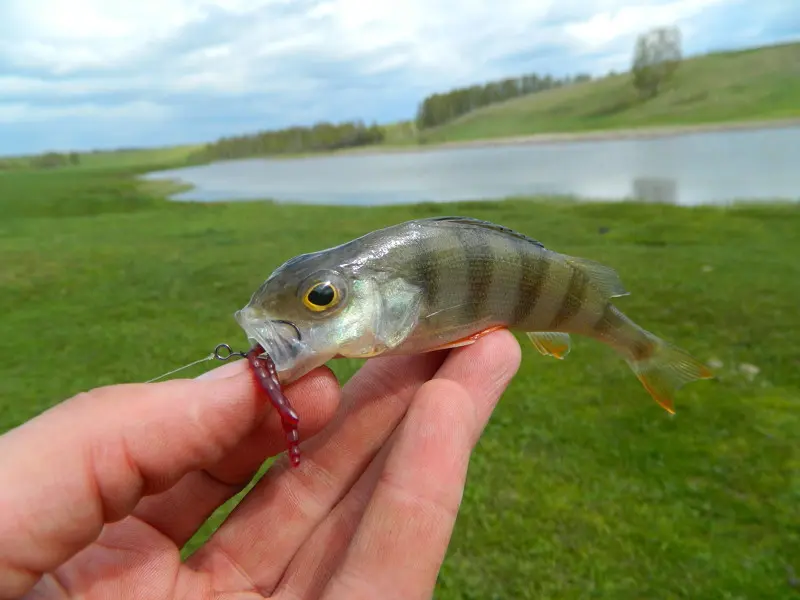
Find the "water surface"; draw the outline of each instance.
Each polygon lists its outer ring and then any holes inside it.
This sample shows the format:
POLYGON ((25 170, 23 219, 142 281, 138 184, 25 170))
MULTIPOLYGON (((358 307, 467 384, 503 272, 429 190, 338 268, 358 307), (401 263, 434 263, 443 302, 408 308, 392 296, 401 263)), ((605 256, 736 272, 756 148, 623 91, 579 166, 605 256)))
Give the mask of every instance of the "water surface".
POLYGON ((630 199, 686 205, 722 204, 741 199, 752 200, 800 199, 800 127, 688 134, 671 137, 438 149, 378 154, 327 155, 300 159, 255 159, 228 161, 149 174, 149 178, 179 179, 194 186, 193 190, 173 196, 174 200, 213 201, 268 199, 289 202, 341 205, 371 205, 487 199, 536 195, 567 195, 589 200, 611 200, 630 199))

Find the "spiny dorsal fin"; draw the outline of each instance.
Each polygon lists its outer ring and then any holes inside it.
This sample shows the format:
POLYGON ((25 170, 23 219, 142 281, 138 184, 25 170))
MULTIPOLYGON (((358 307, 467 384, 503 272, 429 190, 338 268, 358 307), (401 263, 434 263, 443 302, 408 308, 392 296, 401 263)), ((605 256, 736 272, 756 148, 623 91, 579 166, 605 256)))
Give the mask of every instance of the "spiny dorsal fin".
POLYGON ((526 235, 504 226, 477 218, 461 216, 443 216, 439 217, 432 217, 418 220, 421 222, 435 222, 446 223, 456 225, 461 225, 479 227, 508 235, 526 241, 542 248, 545 248, 542 243, 526 235))
POLYGON ((614 269, 602 264, 589 259, 569 256, 564 257, 570 264, 586 273, 589 277, 594 286, 598 288, 601 293, 609 298, 625 296, 631 294, 625 288, 621 281, 620 277, 614 269))

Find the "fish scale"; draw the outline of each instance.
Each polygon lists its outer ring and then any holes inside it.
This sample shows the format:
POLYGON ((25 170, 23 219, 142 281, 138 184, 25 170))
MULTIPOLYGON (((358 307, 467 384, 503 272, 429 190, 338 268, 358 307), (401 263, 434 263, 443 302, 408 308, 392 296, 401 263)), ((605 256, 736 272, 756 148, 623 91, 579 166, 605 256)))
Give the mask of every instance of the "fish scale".
POLYGON ((597 312, 601 299, 597 297, 594 304, 587 302, 589 278, 580 270, 559 259, 557 255, 530 241, 509 235, 503 231, 488 229, 479 223, 455 224, 445 228, 439 220, 423 228, 417 250, 414 273, 409 278, 424 289, 424 311, 436 316, 425 320, 424 331, 421 327, 414 335, 423 336, 427 333, 439 340, 443 330, 456 337, 472 327, 475 321, 489 326, 503 324, 529 331, 555 330, 581 312, 597 312), (466 277, 468 285, 462 283, 466 277))

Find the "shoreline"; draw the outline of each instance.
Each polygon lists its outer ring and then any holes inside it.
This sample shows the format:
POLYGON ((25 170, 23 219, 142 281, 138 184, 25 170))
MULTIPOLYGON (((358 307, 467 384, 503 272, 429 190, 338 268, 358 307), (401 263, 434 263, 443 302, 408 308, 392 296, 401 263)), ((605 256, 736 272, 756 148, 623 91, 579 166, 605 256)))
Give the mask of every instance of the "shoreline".
MULTIPOLYGON (((447 148, 472 148, 521 145, 531 145, 636 139, 653 139, 707 133, 791 128, 800 127, 800 117, 788 117, 779 119, 692 124, 688 125, 672 125, 564 132, 541 133, 513 136, 503 136, 425 144, 421 143, 381 147, 377 146, 350 149, 331 153, 319 153, 318 155, 373 154, 398 152, 431 151, 447 148)), ((301 156, 315 156, 310 154, 301 156)))
POLYGON ((314 152, 286 154, 260 155, 236 158, 215 160, 176 167, 168 167, 162 170, 183 169, 228 162, 254 160, 296 160, 335 157, 434 152, 439 150, 458 149, 472 149, 511 146, 595 142, 625 140, 643 140, 709 133, 779 129, 800 127, 800 116, 775 119, 690 124, 686 125, 666 125, 643 127, 529 134, 513 136, 503 136, 433 143, 427 144, 418 142, 405 144, 364 146, 328 152, 314 152))

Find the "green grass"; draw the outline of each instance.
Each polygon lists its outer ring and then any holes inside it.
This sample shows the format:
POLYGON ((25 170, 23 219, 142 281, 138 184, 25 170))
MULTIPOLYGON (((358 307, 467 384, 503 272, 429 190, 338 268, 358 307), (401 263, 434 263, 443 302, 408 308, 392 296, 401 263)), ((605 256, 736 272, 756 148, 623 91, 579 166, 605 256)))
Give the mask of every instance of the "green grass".
POLYGON ((172 168, 189 165, 198 163, 190 156, 203 145, 180 145, 148 148, 139 148, 116 150, 102 150, 78 153, 80 161, 78 165, 66 164, 55 167, 43 168, 39 166, 32 166, 30 162, 31 156, 14 156, 0 157, 0 174, 33 170, 40 173, 44 171, 80 171, 84 170, 105 171, 113 170, 117 172, 124 171, 144 172, 151 169, 172 168))
POLYGON ((422 139, 429 143, 437 143, 558 132, 582 132, 594 130, 719 123, 800 117, 800 42, 689 58, 680 66, 672 84, 658 96, 646 101, 639 100, 627 73, 539 93, 490 106, 470 113, 441 127, 423 132, 422 139))
POLYGON ((163 164, 175 165, 186 162, 190 154, 200 149, 203 145, 185 145, 123 150, 107 151, 81 154, 81 163, 80 167, 92 169, 106 169, 110 168, 121 169, 163 164))
POLYGON ((418 132, 414 121, 398 121, 400 122, 390 123, 382 126, 385 132, 385 137, 383 145, 388 147, 415 145, 417 142, 418 132))
MULTIPOLYGON (((631 203, 583 204, 551 199, 377 208, 292 206, 255 202, 207 205, 163 202, 157 188, 137 186, 128 174, 109 171, 65 170, 42 173, 0 173, 0 287, 0 325, 6 350, 0 368, 0 432, 12 428, 75 392, 106 384, 146 380, 206 354, 219 342, 244 343, 232 316, 273 268, 292 255, 333 245, 378 227, 411 218, 437 214, 466 214, 513 226, 558 250, 599 260, 616 268, 632 294, 616 303, 634 320, 706 361, 721 360, 717 380, 688 385, 677 397, 677 417, 671 418, 652 401, 622 360, 596 342, 578 338, 565 362, 541 357, 524 341, 522 368, 502 400, 474 454, 461 513, 439 583, 437 599, 603 598, 700 599, 800 598, 800 590, 790 586, 790 568, 800 574, 800 355, 797 350, 800 288, 800 211, 797 205, 703 208, 631 203), (761 370, 751 382, 739 366, 748 362, 761 370)), ((230 502, 192 542, 194 548, 232 507, 230 502)), ((337 363, 336 372, 345 380, 357 364, 337 363)))

